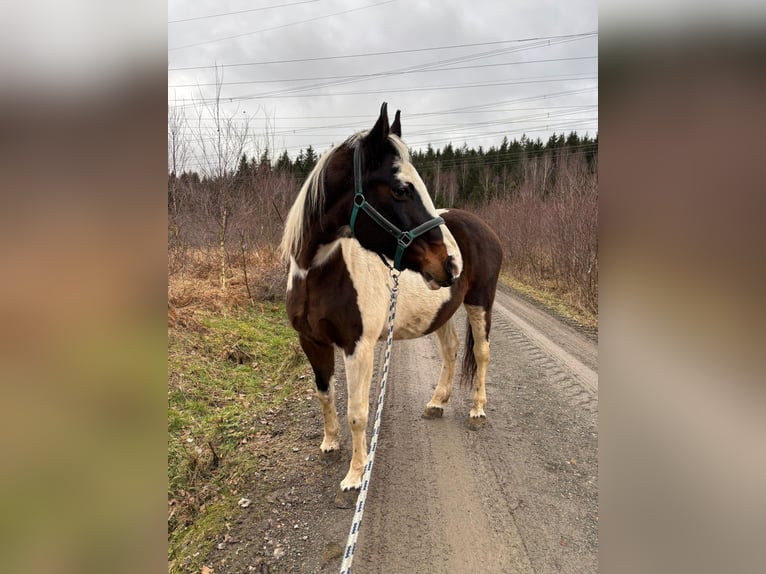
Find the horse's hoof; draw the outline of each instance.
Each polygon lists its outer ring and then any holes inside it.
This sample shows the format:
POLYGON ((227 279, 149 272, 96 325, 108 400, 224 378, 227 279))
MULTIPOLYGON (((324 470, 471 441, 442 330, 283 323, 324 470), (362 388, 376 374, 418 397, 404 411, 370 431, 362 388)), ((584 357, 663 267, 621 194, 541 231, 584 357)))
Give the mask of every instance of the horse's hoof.
POLYGON ((424 411, 422 417, 426 419, 442 418, 443 414, 443 408, 430 406, 427 406, 424 411))
POLYGON ((353 508, 356 503, 358 492, 357 490, 347 490, 339 489, 336 495, 334 502, 334 506, 337 508, 353 508))
POLYGON ((330 441, 324 440, 320 446, 320 450, 323 455, 332 455, 333 453, 337 453, 340 449, 340 443, 336 440, 330 441))
POLYGON ((344 491, 355 490, 361 489, 364 470, 364 466, 366 466, 367 461, 365 460, 361 469, 357 470, 351 467, 348 472, 340 484, 340 489, 344 491))
POLYGON ((340 449, 338 448, 328 450, 320 449, 320 458, 324 460, 331 461, 335 461, 340 459, 340 449))
POLYGON ((468 426, 470 430, 477 430, 484 427, 486 424, 486 416, 483 415, 476 417, 469 416, 468 421, 468 426))
POLYGON ((357 482, 344 479, 340 484, 340 489, 345 492, 348 491, 358 491, 361 487, 361 479, 357 482))

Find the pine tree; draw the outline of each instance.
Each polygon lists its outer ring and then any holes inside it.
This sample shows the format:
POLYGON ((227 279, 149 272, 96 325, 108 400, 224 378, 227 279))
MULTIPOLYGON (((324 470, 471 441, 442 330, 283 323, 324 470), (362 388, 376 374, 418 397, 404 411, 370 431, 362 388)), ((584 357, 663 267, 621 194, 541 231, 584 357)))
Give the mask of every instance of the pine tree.
POLYGON ((275 170, 280 173, 291 172, 293 167, 292 162, 286 149, 278 159, 275 165, 275 170))

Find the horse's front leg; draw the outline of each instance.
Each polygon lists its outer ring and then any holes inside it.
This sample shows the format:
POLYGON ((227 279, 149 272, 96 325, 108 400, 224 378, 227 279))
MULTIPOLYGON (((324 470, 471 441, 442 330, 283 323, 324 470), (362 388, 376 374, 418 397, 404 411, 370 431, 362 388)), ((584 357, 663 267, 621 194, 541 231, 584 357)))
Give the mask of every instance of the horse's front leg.
POLYGON ((356 489, 361 487, 364 468, 367 462, 367 451, 366 430, 368 421, 369 399, 374 356, 374 340, 368 340, 363 338, 358 341, 353 354, 344 356, 348 391, 348 403, 347 416, 352 438, 352 456, 348 473, 341 483, 341 490, 347 490, 356 489))
POLYGON ((318 343, 301 334, 300 343, 312 366, 315 376, 317 390, 316 394, 322 410, 324 426, 324 437, 319 449, 325 454, 339 449, 338 435, 339 431, 339 425, 336 412, 334 387, 335 383, 334 370, 334 349, 332 345, 318 343))

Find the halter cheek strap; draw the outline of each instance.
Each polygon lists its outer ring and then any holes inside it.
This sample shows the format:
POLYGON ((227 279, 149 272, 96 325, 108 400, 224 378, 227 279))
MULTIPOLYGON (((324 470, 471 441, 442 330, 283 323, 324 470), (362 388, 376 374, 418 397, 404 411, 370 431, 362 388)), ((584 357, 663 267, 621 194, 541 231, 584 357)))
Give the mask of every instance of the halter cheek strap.
POLYGON ((360 145, 354 150, 354 168, 355 194, 353 202, 353 208, 350 221, 352 235, 355 230, 355 224, 360 210, 364 211, 374 222, 397 240, 397 247, 394 262, 394 267, 398 272, 402 270, 401 262, 405 249, 410 246, 415 239, 438 226, 444 224, 443 218, 437 216, 408 231, 402 231, 382 215, 371 205, 367 202, 363 194, 362 186, 360 145))

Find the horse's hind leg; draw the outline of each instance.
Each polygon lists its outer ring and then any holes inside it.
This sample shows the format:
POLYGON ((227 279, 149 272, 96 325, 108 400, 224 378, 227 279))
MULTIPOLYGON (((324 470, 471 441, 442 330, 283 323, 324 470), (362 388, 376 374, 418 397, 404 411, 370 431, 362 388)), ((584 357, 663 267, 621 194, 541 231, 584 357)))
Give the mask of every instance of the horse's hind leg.
POLYGON ((339 426, 335 404, 334 381, 334 349, 332 345, 317 343, 301 335, 300 340, 301 346, 310 362, 314 371, 317 389, 316 395, 320 403, 324 424, 324 437, 319 449, 325 453, 335 451, 339 449, 338 435, 339 431, 339 426))
POLYGON ((484 408, 487 403, 485 385, 486 375, 490 352, 489 333, 491 317, 482 305, 466 305, 465 307, 474 339, 473 351, 476 364, 476 381, 473 396, 473 404, 469 414, 470 419, 477 421, 486 419, 484 408))
POLYGON ((366 432, 368 420, 369 402, 369 397, 373 367, 375 342, 363 338, 358 341, 352 355, 344 355, 348 392, 348 406, 347 415, 352 438, 352 456, 348 473, 341 483, 341 490, 357 489, 361 487, 364 468, 367 462, 367 451, 366 432))
POLYGON ((451 395, 453 379, 454 378, 456 357, 458 348, 458 339, 453 319, 451 317, 446 323, 436 330, 436 334, 440 344, 440 349, 442 360, 442 365, 439 380, 437 386, 431 399, 427 405, 423 416, 426 418, 437 418, 442 416, 444 407, 447 403, 451 395))

